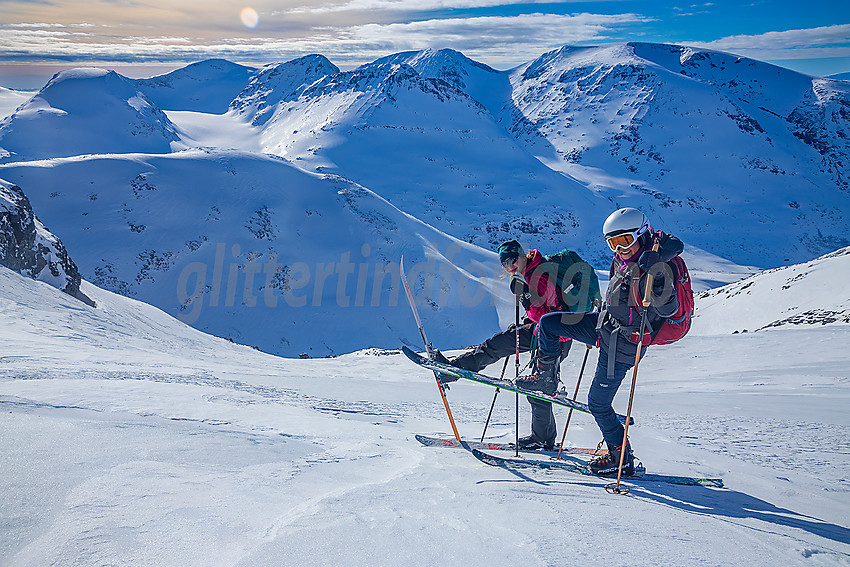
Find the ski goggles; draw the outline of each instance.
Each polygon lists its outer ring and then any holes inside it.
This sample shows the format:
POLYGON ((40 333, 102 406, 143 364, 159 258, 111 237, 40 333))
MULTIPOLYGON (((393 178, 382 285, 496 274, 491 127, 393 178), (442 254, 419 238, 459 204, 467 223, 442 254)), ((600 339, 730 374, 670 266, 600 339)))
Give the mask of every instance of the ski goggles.
POLYGON ((518 259, 518 255, 516 256, 506 257, 505 259, 501 260, 501 263, 504 268, 508 269, 512 267, 516 262, 518 259))
POLYGON ((606 237, 606 241, 611 250, 615 252, 620 249, 626 249, 632 246, 637 240, 639 236, 638 230, 633 232, 628 232, 606 237))

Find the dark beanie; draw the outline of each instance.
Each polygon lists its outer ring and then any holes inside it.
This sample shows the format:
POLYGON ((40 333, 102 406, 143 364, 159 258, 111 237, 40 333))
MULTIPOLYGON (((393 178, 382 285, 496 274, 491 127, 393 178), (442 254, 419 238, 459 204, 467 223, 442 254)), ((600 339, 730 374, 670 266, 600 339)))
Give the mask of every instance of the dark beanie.
POLYGON ((503 264, 506 260, 517 258, 522 252, 522 248, 518 241, 514 240, 509 240, 500 245, 498 249, 499 259, 503 264))

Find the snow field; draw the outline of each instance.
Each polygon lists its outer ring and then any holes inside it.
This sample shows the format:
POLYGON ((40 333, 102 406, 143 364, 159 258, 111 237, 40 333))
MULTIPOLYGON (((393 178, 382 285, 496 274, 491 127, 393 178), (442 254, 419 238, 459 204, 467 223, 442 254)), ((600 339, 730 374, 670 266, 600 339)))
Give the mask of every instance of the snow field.
MULTIPOLYGON (((637 455, 651 471, 723 477, 728 488, 722 490, 666 485, 633 485, 631 496, 611 497, 601 488, 605 481, 571 474, 513 474, 481 464, 463 451, 420 447, 413 433, 448 434, 450 430, 432 376, 399 355, 373 349, 331 359, 283 360, 203 334, 150 307, 83 284, 99 308, 86 307, 48 286, 0 268, 2 339, 10 347, 0 361, 0 406, 3 482, 1 556, 4 564, 315 565, 419 565, 477 563, 549 565, 610 558, 614 548, 629 550, 620 565, 850 565, 848 446, 846 354, 832 345, 847 341, 847 325, 730 335, 695 336, 668 347, 654 347, 639 369, 632 438, 637 455), (765 353, 795 352, 793 361, 765 353)), ((448 396, 462 435, 478 439, 494 390, 471 383, 455 383, 448 396)), ((499 395, 488 438, 513 439, 514 396, 499 395)), ((588 415, 574 413, 567 442, 588 446, 598 442, 598 430, 588 415)), ((562 369, 567 389, 573 389, 583 351, 576 347, 562 369)), ((521 399, 521 433, 528 429, 528 405, 521 399)), ((614 405, 626 407, 628 387, 622 389, 614 405)), ((586 373, 580 397, 585 396, 590 377, 586 373)), ((555 412, 562 427, 566 411, 555 412)))

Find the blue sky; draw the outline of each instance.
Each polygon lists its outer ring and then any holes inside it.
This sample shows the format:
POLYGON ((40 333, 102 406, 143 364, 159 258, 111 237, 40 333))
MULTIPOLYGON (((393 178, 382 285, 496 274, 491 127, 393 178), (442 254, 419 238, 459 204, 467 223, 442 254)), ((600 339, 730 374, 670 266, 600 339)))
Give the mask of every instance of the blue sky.
POLYGON ((585 1, 433 0, 0 0, 0 85, 18 88, 37 88, 57 69, 73 66, 98 65, 116 69, 131 76, 152 75, 215 56, 250 65, 282 61, 310 53, 321 53, 345 69, 397 51, 450 47, 498 69, 508 69, 564 44, 586 45, 626 41, 681 43, 736 53, 816 75, 850 72, 850 1, 819 1, 761 0, 737 2, 717 0, 707 2, 612 0, 585 1))

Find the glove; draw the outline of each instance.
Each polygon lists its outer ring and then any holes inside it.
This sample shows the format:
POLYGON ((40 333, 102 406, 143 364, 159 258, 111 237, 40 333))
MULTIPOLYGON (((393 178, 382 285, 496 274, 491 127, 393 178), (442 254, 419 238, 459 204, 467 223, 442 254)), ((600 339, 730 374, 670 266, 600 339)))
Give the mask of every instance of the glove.
POLYGON ((520 303, 526 311, 531 307, 531 296, 528 284, 521 276, 515 274, 510 281, 510 288, 514 295, 518 296, 520 303))
POLYGON ((510 287, 512 294, 521 296, 529 293, 529 288, 527 282, 520 276, 514 275, 510 282, 510 287))
POLYGON ((661 256, 658 251, 648 250, 643 252, 639 258, 637 263, 641 270, 652 274, 654 278, 662 277, 664 273, 663 268, 664 264, 661 260, 661 256))

